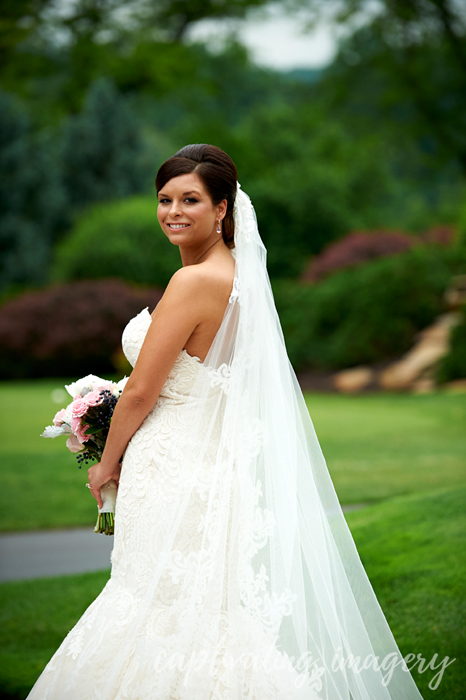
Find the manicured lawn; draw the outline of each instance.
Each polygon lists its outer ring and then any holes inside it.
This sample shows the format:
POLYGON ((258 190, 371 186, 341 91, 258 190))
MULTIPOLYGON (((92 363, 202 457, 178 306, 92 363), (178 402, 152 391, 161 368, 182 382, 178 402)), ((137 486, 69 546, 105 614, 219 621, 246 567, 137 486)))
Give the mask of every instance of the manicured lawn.
POLYGON ((102 589, 109 577, 109 571, 96 573, 10 583, 0 585, 0 697, 25 698, 40 673, 56 649, 77 620, 102 589))
POLYGON ((341 503, 375 502, 396 496, 458 484, 466 484, 466 394, 438 393, 427 395, 371 394, 355 396, 343 396, 335 394, 307 394, 306 399, 311 417, 341 503))
POLYGON ((466 684, 466 638, 464 632, 466 625, 466 486, 457 487, 398 497, 356 512, 348 513, 346 518, 354 537, 362 561, 403 656, 411 653, 423 655, 425 667, 430 662, 436 669, 428 668, 420 673, 419 661, 412 669, 412 674, 425 700, 431 698, 446 700, 464 700, 466 684), (446 668, 437 690, 429 688, 429 684, 441 668, 441 664, 446 656, 456 660, 446 668))
MULTIPOLYGON (((346 515, 362 560, 402 654, 415 653, 423 656, 424 671, 419 673, 419 661, 411 670, 424 699, 463 700, 466 683, 466 643, 464 637, 466 622, 466 519, 465 510, 466 490, 465 486, 400 497, 346 515), (445 668, 441 681, 436 689, 429 689, 447 656, 455 661, 445 668)), ((102 573, 4 584, 0 586, 0 697, 24 698, 42 669, 69 630, 102 589, 108 577, 108 571, 102 573)))
MULTIPOLYGON (((377 502, 394 496, 463 483, 466 478, 466 395, 438 394, 423 396, 389 395, 385 394, 354 396, 307 394, 306 400, 341 503, 377 502)), ((0 531, 94 525, 96 504, 84 486, 87 480, 86 468, 79 470, 74 456, 65 448, 65 438, 45 439, 39 437, 44 427, 50 423, 56 411, 67 403, 68 395, 63 395, 62 403, 54 403, 51 396, 54 390, 63 389, 64 380, 43 380, 34 382, 0 382, 0 474, 2 485, 0 492, 0 531)))

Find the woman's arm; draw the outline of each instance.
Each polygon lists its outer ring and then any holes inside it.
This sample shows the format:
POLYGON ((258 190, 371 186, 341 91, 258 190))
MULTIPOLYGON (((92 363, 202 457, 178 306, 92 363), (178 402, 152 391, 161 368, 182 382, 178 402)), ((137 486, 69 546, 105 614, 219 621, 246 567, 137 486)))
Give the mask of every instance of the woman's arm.
POLYGON ((118 484, 121 468, 119 461, 132 437, 156 402, 165 381, 177 357, 196 327, 205 317, 209 306, 208 299, 208 280, 202 270, 197 266, 191 266, 181 269, 173 276, 156 310, 140 351, 136 364, 116 405, 101 462, 88 469, 90 489, 101 508, 100 487, 113 478, 118 484))

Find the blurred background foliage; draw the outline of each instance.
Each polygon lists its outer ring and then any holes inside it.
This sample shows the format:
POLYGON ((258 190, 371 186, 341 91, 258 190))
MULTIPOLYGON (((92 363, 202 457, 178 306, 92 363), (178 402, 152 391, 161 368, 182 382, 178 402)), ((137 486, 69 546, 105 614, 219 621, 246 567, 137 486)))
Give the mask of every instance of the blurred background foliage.
MULTIPOLYGON (((415 334, 442 311, 442 296, 452 275, 466 270, 466 10, 451 0, 380 0, 371 16, 367 1, 283 0, 280 4, 312 26, 323 14, 346 28, 335 59, 325 69, 279 72, 257 66, 236 38, 227 38, 214 52, 206 42, 186 41, 187 30, 202 18, 241 18, 265 0, 161 0, 79 0, 64 4, 58 0, 5 0, 0 23, 1 86, 0 91, 0 344, 9 348, 12 306, 23 295, 49 295, 49 284, 58 284, 65 301, 64 316, 77 301, 72 285, 80 281, 111 278, 162 289, 180 262, 178 252, 163 237, 156 221, 155 174, 162 161, 186 143, 207 142, 223 147, 236 161, 242 185, 254 201, 268 255, 268 266, 294 367, 338 368, 395 357, 409 348, 415 334)), ((49 353, 40 370, 37 357, 31 359, 30 335, 26 334, 18 374, 27 377, 57 368, 69 374, 77 365, 54 364, 49 353)), ((97 297, 90 313, 101 319, 106 302, 97 297)))

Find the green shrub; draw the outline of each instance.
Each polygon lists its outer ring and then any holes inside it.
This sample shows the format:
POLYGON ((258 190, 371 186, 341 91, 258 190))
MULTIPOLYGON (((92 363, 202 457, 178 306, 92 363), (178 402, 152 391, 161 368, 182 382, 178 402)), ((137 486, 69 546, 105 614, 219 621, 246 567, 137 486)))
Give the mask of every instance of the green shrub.
POLYGON ((439 382, 446 382, 466 378, 466 304, 463 309, 463 320, 453 329, 450 342, 450 350, 449 354, 445 356, 439 364, 437 371, 437 378, 439 382))
POLYGON ((448 284, 453 268, 466 267, 466 254, 461 258, 437 246, 419 247, 404 253, 375 260, 357 268, 343 270, 314 285, 308 285, 293 281, 277 281, 273 284, 277 307, 283 328, 290 360, 296 369, 308 368, 337 369, 396 357, 410 348, 415 333, 429 324, 437 314, 442 313, 442 295, 448 284))
POLYGON ((155 197, 136 196, 128 199, 93 206, 80 217, 68 238, 58 247, 54 264, 54 279, 61 281, 70 281, 82 279, 117 278, 136 283, 165 287, 173 273, 181 266, 180 255, 177 247, 171 244, 161 230, 157 220, 155 197))

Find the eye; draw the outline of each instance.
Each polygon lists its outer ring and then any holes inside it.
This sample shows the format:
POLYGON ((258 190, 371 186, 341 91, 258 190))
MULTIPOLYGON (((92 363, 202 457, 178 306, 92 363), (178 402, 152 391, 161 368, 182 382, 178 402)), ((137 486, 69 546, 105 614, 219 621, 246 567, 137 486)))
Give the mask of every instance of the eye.
MULTIPOLYGON (((199 200, 195 198, 192 198, 189 197, 185 198, 185 201, 189 203, 197 203, 199 200)), ((168 198, 160 198, 158 201, 159 204, 165 204, 170 202, 171 200, 168 198)))

